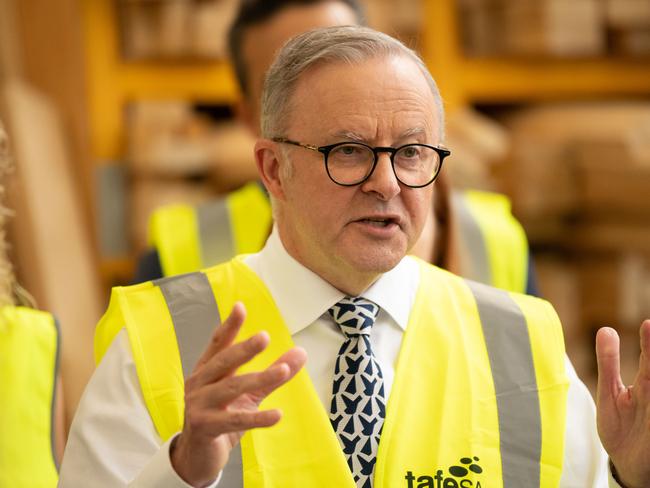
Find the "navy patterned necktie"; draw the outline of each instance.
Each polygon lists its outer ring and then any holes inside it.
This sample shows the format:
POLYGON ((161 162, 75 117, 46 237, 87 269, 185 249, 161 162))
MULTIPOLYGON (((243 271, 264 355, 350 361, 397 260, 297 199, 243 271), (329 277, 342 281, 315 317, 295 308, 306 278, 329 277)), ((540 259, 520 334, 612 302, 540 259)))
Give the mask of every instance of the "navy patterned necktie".
POLYGON ((346 338, 339 351, 335 366, 330 414, 330 420, 337 435, 358 488, 371 488, 379 440, 385 416, 385 401, 383 379, 380 367, 371 349, 370 332, 380 308, 374 302, 358 297, 346 297, 327 310, 341 329, 346 338))

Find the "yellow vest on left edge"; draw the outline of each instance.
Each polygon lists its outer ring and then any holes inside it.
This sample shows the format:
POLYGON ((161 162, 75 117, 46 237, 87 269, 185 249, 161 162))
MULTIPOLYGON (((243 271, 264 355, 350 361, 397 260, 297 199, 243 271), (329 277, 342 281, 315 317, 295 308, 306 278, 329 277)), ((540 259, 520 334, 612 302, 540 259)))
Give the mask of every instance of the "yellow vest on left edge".
MULTIPOLYGON (((448 487, 515 488, 558 487, 562 471, 568 382, 564 370, 564 350, 560 323, 548 302, 469 282, 421 262, 420 285, 401 347, 379 447, 374 488, 412 488, 443 486, 448 487)), ((205 271, 113 290, 110 307, 98 326, 95 345, 98 362, 120 329, 126 326, 145 403, 161 438, 167 439, 182 428, 184 379, 190 374, 212 331, 229 312, 236 299, 245 302, 248 317, 239 335, 245 338, 263 328, 272 336, 268 349, 239 370, 243 373, 261 370, 294 344, 266 286, 238 257, 232 261, 205 271)), ((221 477, 226 486, 252 488, 336 487, 353 488, 355 484, 327 415, 305 370, 268 397, 260 408, 281 408, 284 420, 272 428, 249 431, 241 440, 241 450, 234 453, 221 477)))
POLYGON ((15 488, 52 488, 56 486, 58 476, 53 453, 53 410, 58 358, 58 333, 55 320, 49 313, 22 307, 5 306, 0 309, 0 486, 15 488))

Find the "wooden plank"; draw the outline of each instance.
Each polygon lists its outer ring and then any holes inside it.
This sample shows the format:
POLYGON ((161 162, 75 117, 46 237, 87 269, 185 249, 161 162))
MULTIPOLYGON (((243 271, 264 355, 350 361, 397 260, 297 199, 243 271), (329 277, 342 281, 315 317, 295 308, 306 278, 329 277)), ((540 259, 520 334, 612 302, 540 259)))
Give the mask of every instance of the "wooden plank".
POLYGON ((43 96, 23 83, 13 80, 0 87, 0 98, 3 102, 5 118, 8 124, 17 170, 10 204, 15 209, 18 216, 12 223, 18 277, 37 299, 39 306, 54 313, 61 322, 63 343, 61 362, 68 426, 88 379, 94 368, 93 352, 93 333, 103 302, 89 237, 83 222, 79 196, 61 128, 61 121, 52 103, 43 96))

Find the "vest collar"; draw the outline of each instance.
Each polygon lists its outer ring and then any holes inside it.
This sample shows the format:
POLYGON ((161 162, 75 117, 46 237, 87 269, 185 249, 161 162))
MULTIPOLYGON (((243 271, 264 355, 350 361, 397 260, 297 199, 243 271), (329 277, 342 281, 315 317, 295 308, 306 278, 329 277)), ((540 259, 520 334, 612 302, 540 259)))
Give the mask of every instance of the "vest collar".
MULTIPOLYGON (((280 239, 275 226, 265 246, 259 253, 245 257, 244 262, 264 281, 285 321, 291 335, 295 334, 314 322, 345 295, 306 267, 305 267, 288 254, 280 239)), ((405 330, 411 309, 419 283, 419 266, 413 258, 406 257, 396 267, 384 274, 361 295, 376 303, 395 320, 401 329, 405 330)))

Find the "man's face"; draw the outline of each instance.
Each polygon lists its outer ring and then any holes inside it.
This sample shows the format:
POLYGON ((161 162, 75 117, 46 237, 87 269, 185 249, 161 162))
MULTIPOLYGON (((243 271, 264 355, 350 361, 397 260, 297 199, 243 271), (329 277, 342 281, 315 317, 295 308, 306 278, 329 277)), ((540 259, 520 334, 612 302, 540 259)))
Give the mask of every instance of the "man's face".
MULTIPOLYGON (((402 186, 396 179, 387 153, 381 153, 374 174, 361 185, 350 187, 338 186, 327 177, 322 154, 290 145, 281 145, 293 167, 288 176, 283 174, 282 192, 278 201, 278 224, 283 243, 292 256, 342 290, 349 292, 340 281, 352 276, 364 277, 371 282, 380 274, 393 268, 414 244, 420 233, 432 203, 433 185, 417 189, 402 186)), ((439 126, 434 98, 422 73, 413 61, 403 56, 370 60, 354 65, 340 63, 318 66, 305 73, 297 83, 286 137, 295 141, 322 146, 344 141, 358 141, 373 146, 399 146, 410 143, 439 144, 439 126)), ((286 163, 280 151, 281 165, 286 163)))
POLYGON ((246 123, 255 135, 259 135, 260 101, 265 75, 273 61, 276 53, 284 44, 289 39, 299 34, 316 28, 340 25, 353 25, 359 22, 353 10, 347 4, 337 1, 324 1, 311 5, 295 5, 286 7, 266 22, 252 27, 247 30, 243 39, 242 52, 246 68, 248 85, 248 94, 243 102, 243 114, 246 123))

